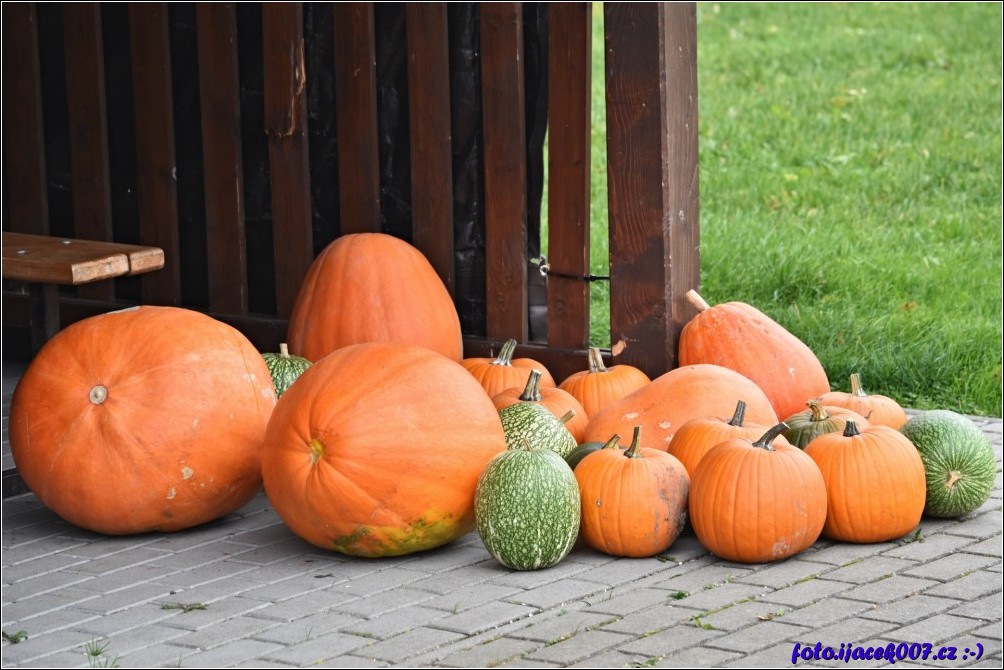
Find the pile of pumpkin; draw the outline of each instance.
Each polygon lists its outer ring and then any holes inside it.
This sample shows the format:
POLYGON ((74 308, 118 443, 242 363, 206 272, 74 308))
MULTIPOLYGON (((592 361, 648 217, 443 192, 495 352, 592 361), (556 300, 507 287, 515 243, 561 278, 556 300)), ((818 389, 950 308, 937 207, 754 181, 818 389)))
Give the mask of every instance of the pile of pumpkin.
POLYGON ((579 537, 600 551, 620 556, 651 556, 667 550, 689 520, 700 541, 717 555, 733 561, 758 562, 785 559, 824 536, 852 542, 877 542, 901 537, 915 528, 923 514, 962 516, 986 501, 995 480, 996 460, 985 438, 971 421, 948 411, 927 412, 910 419, 892 399, 864 394, 855 375, 852 393, 831 393, 824 371, 810 349, 759 311, 738 302, 709 307, 694 297, 701 310, 680 335, 679 367, 652 380, 630 365, 605 366, 598 350, 589 350, 589 368, 557 384, 542 364, 514 357, 516 341, 507 341, 495 358, 463 358, 459 319, 449 294, 422 254, 390 235, 365 234, 340 237, 319 255, 307 274, 289 322, 288 350, 262 356, 235 328, 195 311, 166 307, 133 308, 85 319, 61 331, 35 356, 14 393, 8 425, 13 456, 23 479, 45 505, 75 525, 108 534, 182 530, 236 511, 264 488, 276 512, 296 535, 319 547, 357 556, 401 555, 443 545, 477 528, 491 554, 513 569, 537 569, 561 561, 579 537))

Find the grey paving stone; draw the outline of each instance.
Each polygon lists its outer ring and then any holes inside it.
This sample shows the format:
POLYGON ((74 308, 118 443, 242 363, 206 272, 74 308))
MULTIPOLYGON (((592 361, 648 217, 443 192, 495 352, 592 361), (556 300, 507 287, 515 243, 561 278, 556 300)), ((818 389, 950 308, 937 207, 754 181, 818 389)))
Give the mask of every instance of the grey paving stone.
POLYGON ((776 589, 795 584, 807 578, 819 576, 832 569, 818 563, 804 560, 795 557, 787 560, 775 563, 737 578, 738 582, 775 588, 776 589))
POLYGON ((75 556, 68 553, 57 553, 43 556, 33 560, 25 561, 16 565, 4 565, 3 578, 5 584, 13 584, 23 581, 45 576, 60 571, 67 571, 76 566, 83 566, 90 560, 85 557, 75 556))
POLYGON ((487 560, 491 560, 491 556, 480 543, 476 546, 460 546, 450 545, 428 552, 422 553, 420 559, 409 563, 409 568, 429 574, 437 574, 447 571, 451 572, 460 567, 477 565, 487 560))
POLYGON ((646 558, 642 559, 623 559, 592 567, 576 574, 576 578, 585 581, 590 581, 609 586, 616 586, 635 582, 642 578, 666 572, 677 565, 673 563, 669 563, 653 558, 646 558))
POLYGON ((579 563, 568 561, 563 561, 547 569, 531 571, 516 571, 508 569, 493 559, 479 565, 489 574, 489 581, 496 584, 529 590, 553 583, 569 579, 590 569, 588 564, 579 563))
MULTIPOLYGON (((984 621, 1000 621, 1004 607, 1004 602, 1002 602, 1002 594, 999 590, 995 593, 975 600, 966 601, 946 613, 954 615, 978 619, 984 621)), ((998 581, 998 589, 1001 587, 998 581)))
POLYGON ((142 582, 102 595, 98 595, 80 603, 77 607, 83 610, 99 614, 108 614, 123 609, 133 607, 161 599, 167 599, 170 595, 170 589, 158 584, 147 582, 142 582))
POLYGON ((963 549, 972 543, 972 539, 956 535, 941 533, 931 535, 922 533, 921 539, 904 543, 894 548, 883 552, 882 556, 900 558, 923 562, 930 561, 963 549))
POLYGON ((572 602, 599 592, 603 591, 603 586, 594 582, 587 582, 572 578, 568 578, 559 581, 546 583, 540 586, 516 593, 504 599, 509 602, 541 608, 549 608, 572 602))
POLYGON ((17 644, 5 644, 0 652, 0 656, 4 667, 26 664, 39 659, 49 658, 54 654, 65 652, 80 653, 80 663, 86 663, 86 657, 83 647, 95 637, 83 632, 67 629, 59 630, 44 634, 37 633, 28 627, 28 638, 17 644))
POLYGON ((319 665, 350 652, 355 652, 368 647, 373 641, 362 637, 337 632, 311 638, 298 643, 287 646, 280 646, 275 649, 260 656, 263 660, 271 660, 298 666, 319 665))
POLYGON ((177 635, 182 635, 184 644, 193 648, 206 650, 238 640, 255 638, 265 639, 257 636, 262 635, 271 629, 284 625, 273 621, 247 616, 237 616, 222 621, 213 626, 197 631, 186 631, 171 627, 163 627, 164 630, 173 632, 177 635))
POLYGON ((999 576, 984 570, 980 570, 942 584, 929 588, 925 593, 932 595, 954 598, 966 601, 972 601, 993 593, 1001 593, 1002 585, 999 576))
POLYGON ((431 593, 407 587, 401 587, 381 592, 364 598, 358 598, 344 603, 339 606, 339 611, 359 617, 370 618, 405 607, 427 601, 435 596, 431 593))
POLYGON ((519 658, 537 647, 538 643, 532 641, 502 637, 463 651, 459 651, 445 656, 437 665, 448 667, 496 667, 509 660, 519 658))
MULTIPOLYGON (((662 658, 677 654, 688 649, 704 645, 709 640, 724 635, 726 631, 703 629, 689 622, 673 624, 673 626, 648 635, 642 635, 631 641, 621 645, 619 648, 626 652, 651 658, 662 658)), ((610 629, 609 625, 605 626, 605 630, 610 629)))
POLYGON ((439 595, 435 595, 423 602, 425 606, 442 610, 453 613, 458 613, 473 607, 478 607, 491 602, 509 597, 522 590, 511 587, 494 584, 482 584, 475 588, 462 588, 439 595))
POLYGON ((650 659, 626 653, 614 647, 589 656, 579 661, 562 666, 571 669, 588 668, 618 668, 647 667, 654 661, 650 659))
POLYGON ((851 584, 829 581, 817 578, 811 578, 781 589, 764 594, 761 599, 795 608, 801 607, 832 596, 852 588, 851 584))
POLYGON ((894 623, 859 617, 842 620, 816 629, 812 629, 802 637, 792 639, 792 641, 811 646, 818 642, 838 648, 841 643, 852 643, 867 642, 878 638, 897 626, 894 623))
POLYGON ((748 601, 731 605, 709 612, 700 614, 700 621, 707 625, 711 625, 714 629, 730 632, 745 628, 765 619, 780 619, 786 612, 785 608, 758 601, 748 601))
POLYGON ((179 612, 178 616, 165 620, 164 625, 176 627, 191 631, 196 631, 215 625, 230 618, 249 614, 266 607, 266 604, 241 598, 237 596, 232 596, 208 603, 185 601, 170 601, 154 606, 162 611, 179 612), (185 606, 192 605, 204 605, 204 609, 190 609, 185 606))
POLYGON ((938 614, 907 626, 889 630, 885 635, 894 640, 910 642, 930 642, 938 644, 951 644, 961 635, 974 629, 976 623, 973 619, 945 614, 938 614))
POLYGON ((864 612, 860 616, 868 618, 905 624, 925 619, 956 606, 960 601, 946 598, 941 598, 920 594, 877 606, 864 612))
MULTIPOLYGON (((837 597, 823 599, 803 607, 793 608, 784 607, 783 622, 815 628, 824 626, 859 615, 874 606, 868 603, 837 597)), ((772 602, 772 593, 763 597, 767 602, 772 602)), ((764 608, 768 603, 763 603, 764 608)))
POLYGON ((791 663, 794 642, 780 642, 749 654, 744 654, 733 660, 723 663, 719 667, 752 667, 756 668, 787 667, 806 665, 804 661, 798 660, 795 664, 791 663))
POLYGON ((785 640, 792 640, 799 639, 811 633, 811 629, 775 620, 760 622, 742 629, 708 641, 706 646, 744 653, 751 653, 785 640))
POLYGON ((826 573, 822 578, 833 581, 840 581, 857 584, 864 584, 888 577, 895 574, 906 573, 917 566, 916 562, 903 559, 883 556, 869 556, 856 559, 826 573))
POLYGON ((531 617, 522 621, 525 625, 509 633, 509 637, 545 642, 569 637, 583 630, 602 627, 612 621, 610 615, 573 610, 560 610, 547 616, 537 617, 531 617))
POLYGON ((185 664, 190 667, 201 667, 206 668, 221 667, 229 667, 237 663, 254 660, 275 650, 281 646, 253 639, 240 639, 231 641, 210 650, 196 652, 185 657, 185 664))
POLYGON ((710 667, 717 667, 742 658, 742 654, 725 650, 702 647, 694 647, 662 659, 651 667, 691 668, 710 667))
MULTIPOLYGON (((239 574, 244 574, 254 570, 253 566, 225 561, 217 561, 196 566, 190 569, 175 570, 169 574, 164 574, 168 569, 149 564, 145 564, 129 570, 136 570, 144 568, 160 569, 163 576, 156 578, 157 583, 165 585, 179 591, 203 585, 218 580, 232 577, 239 574)), ((128 570, 122 571, 96 578, 96 580, 114 577, 128 570)))
MULTIPOLYGON (((410 584, 426 576, 421 572, 404 568, 394 567, 385 567, 384 569, 366 572, 360 576, 352 578, 345 582, 339 581, 332 586, 332 590, 359 597, 368 597, 380 592, 410 584)), ((348 567, 357 563, 364 563, 364 561, 357 561, 346 565, 348 567)))
POLYGON ((526 655, 529 659, 553 662, 567 665, 590 657, 599 652, 629 641, 630 637, 626 635, 602 630, 586 630, 562 639, 546 641, 543 647, 526 655))
MULTIPOLYGON (((327 590, 331 588, 331 581, 311 575, 282 576, 274 581, 262 583, 262 578, 267 576, 256 570, 241 575, 247 579, 256 582, 256 586, 241 593, 242 597, 263 601, 274 602, 280 602, 284 600, 317 591, 327 590)), ((347 594, 345 600, 355 597, 347 594)))
POLYGON ((620 616, 624 616, 642 609, 657 605, 669 604, 673 599, 665 590, 652 588, 643 588, 630 590, 611 590, 606 594, 589 597, 589 604, 586 610, 594 612, 601 612, 620 616))
POLYGON ((372 619, 358 619, 342 627, 342 631, 375 639, 388 639, 408 631, 424 623, 430 625, 436 625, 448 616, 444 611, 418 606, 414 606, 390 612, 372 619))
POLYGON ((807 551, 799 555, 800 560, 823 563, 839 567, 868 556, 876 556, 899 545, 891 542, 871 544, 834 543, 829 546, 813 551, 807 551))
MULTIPOLYGON (((5 625, 11 625, 17 623, 23 625, 33 619, 62 608, 72 607, 95 596, 91 593, 72 588, 67 588, 17 601, 9 601, 4 604, 2 614, 5 625)), ((7 600, 7 589, 4 589, 4 599, 7 600)), ((32 622, 37 626, 39 622, 32 622)))
MULTIPOLYGON (((450 570, 448 581, 439 574, 427 575, 410 583, 414 587, 434 593, 449 594, 462 589, 480 589, 486 586, 512 590, 522 590, 522 586, 510 586, 493 582, 489 584, 485 584, 490 578, 498 576, 498 572, 492 568, 487 568, 480 563, 475 565, 466 565, 450 570)), ((490 563, 495 563, 493 558, 490 563)))
POLYGON ((80 586, 93 578, 87 575, 71 572, 60 572, 50 573, 43 578, 35 578, 24 580, 11 584, 4 584, 4 600, 17 601, 29 600, 48 593, 62 591, 71 586, 80 586))
POLYGON ((249 598, 244 598, 241 594, 235 597, 239 600, 245 600, 249 605, 248 611, 253 616, 283 622, 292 621, 311 614, 324 613, 339 607, 345 602, 354 597, 324 589, 289 598, 277 603, 271 603, 249 598), (260 606, 252 609, 251 604, 260 606))
POLYGON ((1001 558, 1002 556, 1002 547, 1004 544, 1000 535, 996 535, 976 542, 967 546, 966 549, 967 553, 979 554, 1001 558))
POLYGON ((108 667, 186 667, 186 658, 198 652, 192 649, 166 642, 145 647, 116 656, 116 652, 112 647, 108 650, 112 655, 109 660, 117 659, 118 666, 113 664, 108 667))
POLYGON ((148 626, 160 624, 176 616, 177 612, 161 610, 159 606, 148 604, 118 610, 108 614, 82 622, 75 627, 78 630, 89 633, 93 636, 110 636, 148 626))
POLYGON ((672 592, 685 591, 692 594, 724 584, 740 581, 750 573, 750 569, 726 566, 713 562, 698 567, 692 570, 668 573, 665 579, 648 585, 658 588, 664 588, 672 592))
POLYGON ((998 509, 992 509, 984 513, 963 518, 961 522, 946 530, 947 533, 980 539, 992 537, 1000 534, 1004 520, 1004 514, 998 509))
POLYGON ((657 605, 631 612, 603 626, 605 630, 626 633, 640 637, 650 635, 678 624, 688 616, 692 614, 692 610, 675 608, 671 605, 657 605))
MULTIPOLYGON (((352 625, 360 623, 360 619, 336 612, 312 613, 307 612, 293 621, 282 623, 266 619, 262 619, 252 616, 241 617, 236 620, 260 621, 263 627, 254 634, 255 639, 291 646, 317 638, 321 638, 336 632, 354 633, 350 630, 352 625)), ((363 636, 374 640, 376 636, 363 636)), ((197 637, 201 633, 194 633, 192 637, 197 637)), ((208 629, 205 633, 211 633, 213 629, 208 629)))
POLYGON ((739 583, 726 583, 692 592, 686 597, 672 602, 676 607, 694 610, 698 612, 705 612, 732 605, 741 601, 754 598, 765 591, 764 587, 739 583))
POLYGON ((521 658, 517 658, 503 663, 495 667, 502 668, 556 668, 563 667, 558 664, 535 660, 521 658))
POLYGON ((388 639, 377 642, 362 649, 356 649, 355 654, 360 656, 393 662, 400 662, 434 648, 463 638, 462 634, 439 629, 419 627, 388 639))
POLYGON ((457 632, 467 635, 473 635, 505 625, 509 623, 527 618, 539 611, 535 608, 501 601, 488 601, 475 607, 466 609, 433 621, 429 625, 434 627, 457 632))
POLYGON ((928 579, 924 579, 896 574, 864 585, 849 588, 841 593, 841 597, 873 603, 884 603, 918 593, 938 584, 938 582, 928 579))
POLYGON ((948 581, 999 562, 1000 559, 992 557, 959 552, 912 568, 903 572, 908 576, 913 576, 941 581, 948 581))

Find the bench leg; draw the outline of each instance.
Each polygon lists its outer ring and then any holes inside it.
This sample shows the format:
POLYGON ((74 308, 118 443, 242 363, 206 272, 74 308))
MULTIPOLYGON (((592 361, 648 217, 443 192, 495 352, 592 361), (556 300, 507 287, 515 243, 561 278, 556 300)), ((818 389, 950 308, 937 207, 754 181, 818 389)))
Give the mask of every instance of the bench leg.
POLYGON ((31 319, 31 345, 34 352, 38 351, 47 341, 59 331, 60 326, 59 303, 59 287, 55 284, 32 283, 30 287, 31 319))

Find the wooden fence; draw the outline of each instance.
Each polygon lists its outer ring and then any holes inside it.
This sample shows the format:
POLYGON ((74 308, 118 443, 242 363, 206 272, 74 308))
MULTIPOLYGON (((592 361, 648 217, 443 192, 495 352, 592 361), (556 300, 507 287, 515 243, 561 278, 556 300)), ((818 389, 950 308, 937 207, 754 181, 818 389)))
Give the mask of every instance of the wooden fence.
MULTIPOLYGON (((589 313, 589 207, 591 87, 591 3, 461 3, 61 4, 3 4, 4 230, 154 245, 165 250, 164 271, 62 291, 60 305, 62 323, 132 303, 179 305, 202 310, 241 329, 261 350, 276 350, 305 270, 321 248, 342 233, 383 230, 407 239, 425 253, 455 298, 465 330, 465 356, 486 355, 510 336, 560 378, 585 366, 589 313), (536 250, 540 208, 547 206, 550 276, 536 282, 530 257, 536 250), (548 128, 548 202, 539 204, 541 128, 548 128), (533 311, 546 315, 544 329, 530 326, 533 311)), ((677 333, 692 313, 683 296, 699 282, 696 44, 694 4, 615 3, 605 6, 611 325, 615 362, 632 363, 654 375, 675 367, 677 333)), ((21 286, 5 284, 3 298, 5 357, 30 317, 29 299, 21 286)))

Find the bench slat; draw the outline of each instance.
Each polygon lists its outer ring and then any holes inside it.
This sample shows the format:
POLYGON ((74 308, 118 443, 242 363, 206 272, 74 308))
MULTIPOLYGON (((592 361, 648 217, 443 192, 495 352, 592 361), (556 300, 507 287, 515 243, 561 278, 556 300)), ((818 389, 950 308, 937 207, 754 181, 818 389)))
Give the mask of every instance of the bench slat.
POLYGON ((138 274, 162 268, 164 264, 164 254, 160 248, 115 243, 59 238, 4 231, 3 236, 3 277, 23 281, 75 285, 131 274, 138 274))

